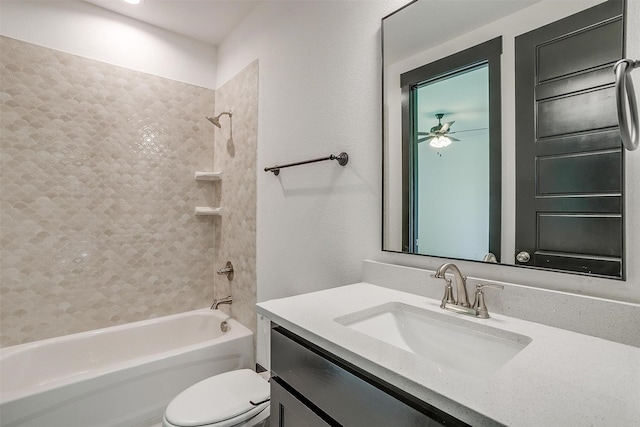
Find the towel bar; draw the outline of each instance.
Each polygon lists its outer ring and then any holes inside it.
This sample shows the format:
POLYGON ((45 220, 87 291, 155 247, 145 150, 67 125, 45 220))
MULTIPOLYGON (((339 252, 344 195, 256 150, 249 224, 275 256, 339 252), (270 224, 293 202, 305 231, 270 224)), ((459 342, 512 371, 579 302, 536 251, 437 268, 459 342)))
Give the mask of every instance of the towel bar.
POLYGON ((344 166, 348 163, 349 158, 347 152, 342 152, 338 155, 331 155, 326 157, 303 161, 291 163, 283 165, 277 165, 272 167, 268 167, 264 168, 264 172, 273 172, 275 176, 279 175, 280 169, 295 166, 301 165, 323 161, 328 160, 337 160, 339 165, 344 166))

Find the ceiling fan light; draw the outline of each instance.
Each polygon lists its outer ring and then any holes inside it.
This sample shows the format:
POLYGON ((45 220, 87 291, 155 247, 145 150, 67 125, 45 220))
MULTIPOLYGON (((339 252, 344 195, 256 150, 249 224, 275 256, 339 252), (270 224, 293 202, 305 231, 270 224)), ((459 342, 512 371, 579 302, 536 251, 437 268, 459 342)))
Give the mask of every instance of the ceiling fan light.
POLYGON ((443 148, 451 144, 452 142, 450 139, 444 136, 437 136, 433 138, 432 138, 429 144, 431 147, 438 148, 443 148))
POLYGON ((440 142, 440 138, 436 136, 437 137, 432 138, 429 144, 431 147, 436 148, 442 148, 443 146, 440 142))

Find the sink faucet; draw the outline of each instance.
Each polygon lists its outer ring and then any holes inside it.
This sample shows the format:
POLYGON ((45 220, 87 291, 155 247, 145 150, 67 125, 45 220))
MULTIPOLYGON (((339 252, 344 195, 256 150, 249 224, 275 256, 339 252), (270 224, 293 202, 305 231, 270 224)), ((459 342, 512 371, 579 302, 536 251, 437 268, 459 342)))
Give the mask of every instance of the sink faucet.
POLYGON ((219 299, 214 299, 213 303, 210 308, 210 309, 214 310, 217 309, 220 304, 231 304, 232 302, 232 298, 231 296, 227 296, 227 297, 219 299))
POLYGON ((443 309, 450 310, 462 314, 469 315, 481 318, 490 318, 485 302, 483 292, 484 288, 504 289, 503 285, 491 284, 477 284, 473 307, 469 304, 466 286, 466 276, 463 276, 457 266, 452 263, 445 263, 438 268, 432 277, 445 279, 446 284, 445 293, 440 306, 443 309), (456 294, 454 298, 453 294, 452 281, 446 278, 446 273, 449 269, 453 272, 456 288, 456 294))
POLYGON ((437 269, 433 277, 444 279, 447 283, 447 287, 445 291, 445 297, 443 300, 442 309, 446 302, 455 304, 456 305, 464 307, 470 307, 466 285, 466 277, 462 275, 458 267, 452 263, 445 263, 437 269), (456 295, 454 299, 451 294, 451 281, 447 279, 445 275, 449 269, 453 272, 456 288, 456 295))

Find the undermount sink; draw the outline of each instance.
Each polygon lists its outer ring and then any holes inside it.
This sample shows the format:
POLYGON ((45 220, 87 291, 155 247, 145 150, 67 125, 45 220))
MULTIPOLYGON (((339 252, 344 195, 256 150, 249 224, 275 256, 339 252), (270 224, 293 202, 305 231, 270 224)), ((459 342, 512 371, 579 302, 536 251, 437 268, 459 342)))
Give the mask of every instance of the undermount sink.
POLYGON ((532 341, 529 337, 478 323, 397 302, 391 302, 333 319, 338 323, 403 350, 413 353, 438 364, 473 376, 485 378, 494 373, 528 345, 532 341))

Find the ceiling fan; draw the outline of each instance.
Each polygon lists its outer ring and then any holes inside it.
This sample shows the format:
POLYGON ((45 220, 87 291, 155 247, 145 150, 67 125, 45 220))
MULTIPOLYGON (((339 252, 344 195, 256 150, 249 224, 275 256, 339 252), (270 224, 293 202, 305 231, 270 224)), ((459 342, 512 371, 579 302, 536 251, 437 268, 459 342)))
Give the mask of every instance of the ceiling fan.
MULTIPOLYGON (((419 143, 430 140, 429 145, 435 148, 442 148, 448 146, 454 141, 460 141, 460 140, 449 135, 456 132, 449 131, 451 127, 456 121, 445 122, 443 125, 441 121, 445 114, 443 113, 439 113, 434 116, 438 119, 438 124, 431 128, 429 132, 418 132, 419 137, 417 141, 419 143)), ((471 129, 457 132, 462 132, 487 129, 485 127, 480 129, 471 129)))

